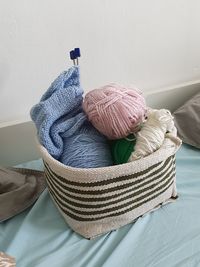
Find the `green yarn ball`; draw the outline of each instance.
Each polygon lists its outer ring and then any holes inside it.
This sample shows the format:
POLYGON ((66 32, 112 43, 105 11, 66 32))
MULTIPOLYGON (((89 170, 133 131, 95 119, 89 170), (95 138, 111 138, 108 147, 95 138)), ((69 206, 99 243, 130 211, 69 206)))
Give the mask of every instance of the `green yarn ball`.
POLYGON ((119 164, 127 163, 129 158, 134 150, 134 145, 135 147, 136 140, 134 135, 130 135, 126 138, 124 138, 116 140, 111 141, 111 151, 114 163, 114 164, 118 165, 119 164))

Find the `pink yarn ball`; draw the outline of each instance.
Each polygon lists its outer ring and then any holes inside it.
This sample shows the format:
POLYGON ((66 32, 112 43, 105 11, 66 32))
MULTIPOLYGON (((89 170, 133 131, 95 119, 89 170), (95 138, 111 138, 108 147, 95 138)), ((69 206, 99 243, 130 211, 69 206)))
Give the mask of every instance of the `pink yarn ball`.
POLYGON ((147 109, 146 105, 145 100, 142 94, 139 90, 131 88, 127 88, 117 84, 110 84, 105 86, 98 89, 95 89, 87 93, 83 101, 83 108, 93 126, 110 139, 118 139, 123 138, 137 131, 139 126, 144 120, 146 113, 147 109))

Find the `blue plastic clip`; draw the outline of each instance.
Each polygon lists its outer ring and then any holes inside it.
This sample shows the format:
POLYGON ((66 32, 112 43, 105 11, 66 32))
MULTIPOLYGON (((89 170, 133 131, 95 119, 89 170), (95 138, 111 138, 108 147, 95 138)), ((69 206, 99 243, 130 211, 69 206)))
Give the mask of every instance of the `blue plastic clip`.
POLYGON ((75 58, 77 58, 81 56, 80 52, 80 48, 75 48, 74 50, 75 58))
POLYGON ((80 52, 80 48, 75 48, 74 50, 75 60, 76 58, 76 63, 78 66, 78 59, 81 55, 80 52))
POLYGON ((73 60, 73 64, 75 65, 75 59, 76 59, 75 55, 74 50, 71 50, 70 53, 70 59, 73 60))
POLYGON ((75 49, 70 51, 70 59, 74 61, 73 62, 74 65, 78 65, 78 58, 81 56, 80 52, 80 48, 75 48, 75 49))

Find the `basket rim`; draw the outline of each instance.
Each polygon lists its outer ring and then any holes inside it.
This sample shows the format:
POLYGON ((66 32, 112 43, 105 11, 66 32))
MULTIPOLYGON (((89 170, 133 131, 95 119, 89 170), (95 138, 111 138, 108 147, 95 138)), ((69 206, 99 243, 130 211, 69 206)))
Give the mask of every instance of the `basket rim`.
MULTIPOLYGON (((166 136, 164 140, 168 140, 173 146, 166 148, 164 142, 160 148, 149 155, 143 158, 134 161, 121 164, 95 168, 86 168, 72 167, 64 164, 52 157, 44 146, 40 144, 38 138, 36 138, 36 143, 42 157, 43 161, 50 161, 54 166, 59 167, 68 171, 70 171, 74 172, 74 171, 83 173, 87 174, 89 172, 94 172, 97 174, 102 172, 103 171, 111 172, 114 171, 125 169, 129 166, 132 168, 141 164, 142 163, 149 161, 154 160, 155 157, 159 157, 164 151, 169 150, 169 155, 175 154, 181 145, 182 142, 180 138, 172 136, 166 136)), ((162 159, 159 160, 162 161, 162 159)))

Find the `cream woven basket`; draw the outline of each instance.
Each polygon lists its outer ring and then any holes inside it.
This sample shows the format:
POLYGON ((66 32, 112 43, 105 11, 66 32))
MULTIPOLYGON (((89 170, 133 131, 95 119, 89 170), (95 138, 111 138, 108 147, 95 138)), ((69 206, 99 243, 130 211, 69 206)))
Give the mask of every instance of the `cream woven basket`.
POLYGON ((160 149, 145 158, 129 163, 107 167, 86 169, 69 167, 54 159, 47 151, 44 147, 38 144, 45 166, 45 172, 47 183, 51 197, 67 223, 74 231, 87 238, 91 238, 115 229, 134 221, 137 218, 167 202, 173 201, 177 198, 175 166, 175 153, 182 143, 179 138, 167 136, 160 149))

